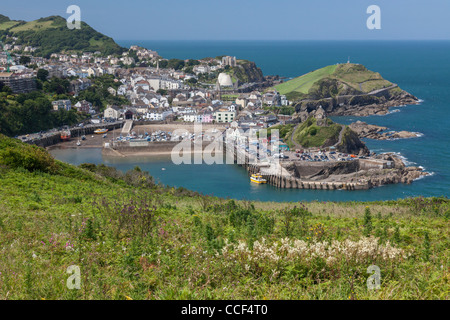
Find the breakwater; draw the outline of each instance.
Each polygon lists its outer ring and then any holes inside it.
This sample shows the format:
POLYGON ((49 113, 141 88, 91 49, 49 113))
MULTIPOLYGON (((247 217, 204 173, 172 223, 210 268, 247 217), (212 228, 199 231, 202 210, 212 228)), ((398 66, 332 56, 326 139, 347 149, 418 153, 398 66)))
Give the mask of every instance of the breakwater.
POLYGON ((329 190, 365 190, 370 188, 369 183, 358 183, 334 182, 312 181, 307 181, 297 178, 293 176, 285 176, 272 174, 268 175, 260 172, 260 167, 256 165, 245 164, 244 167, 248 172, 250 177, 251 174, 261 173, 264 179, 266 179, 268 184, 272 185, 278 188, 297 189, 329 190))
MULTIPOLYGON (((370 185, 368 181, 356 182, 337 182, 317 181, 313 181, 299 178, 291 174, 286 174, 285 168, 281 167, 280 174, 267 174, 268 171, 278 171, 278 169, 272 170, 262 169, 272 165, 268 163, 253 163, 248 155, 245 151, 239 150, 235 145, 234 150, 234 159, 235 163, 245 168, 248 172, 249 177, 250 175, 260 173, 263 178, 267 180, 267 183, 278 188, 295 189, 329 190, 365 190, 370 188, 370 185)), ((317 163, 302 163, 303 170, 312 164, 312 170, 315 171, 319 170, 317 163)), ((359 165, 358 160, 353 161, 348 163, 350 166, 349 170, 356 169, 359 165)), ((227 150, 231 151, 234 149, 229 146, 227 150)), ((321 166, 328 166, 328 164, 318 164, 321 166)), ((278 166, 282 166, 282 160, 278 166)), ((293 164, 288 161, 285 162, 288 164, 293 164)))

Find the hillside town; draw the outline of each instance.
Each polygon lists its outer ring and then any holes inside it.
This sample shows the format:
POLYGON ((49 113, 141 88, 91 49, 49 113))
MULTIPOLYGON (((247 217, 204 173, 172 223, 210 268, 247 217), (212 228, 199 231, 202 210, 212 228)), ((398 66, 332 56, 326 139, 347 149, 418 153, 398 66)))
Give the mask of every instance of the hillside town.
POLYGON ((75 103, 68 99, 52 101, 53 111, 76 109, 77 112, 102 121, 121 120, 131 119, 144 121, 202 123, 228 123, 236 120, 244 127, 258 126, 267 127, 278 122, 285 123, 290 121, 292 112, 284 115, 271 111, 271 107, 289 106, 290 102, 275 90, 266 91, 279 77, 263 77, 261 82, 244 82, 236 78, 228 71, 237 67, 240 62, 236 57, 227 56, 197 60, 178 60, 184 67, 170 65, 170 60, 162 58, 157 52, 137 46, 133 46, 121 55, 102 56, 100 52, 85 52, 81 54, 54 53, 48 58, 36 57, 31 54, 36 48, 4 43, 0 58, 0 82, 9 87, 14 94, 27 93, 36 90, 36 77, 39 70, 45 70, 48 74, 47 78, 67 79, 70 83, 69 94, 75 98, 83 91, 91 87, 95 78, 107 75, 113 76, 115 85, 108 88, 108 92, 113 96, 126 98, 127 104, 119 105, 93 106, 93 101, 82 100, 75 103))

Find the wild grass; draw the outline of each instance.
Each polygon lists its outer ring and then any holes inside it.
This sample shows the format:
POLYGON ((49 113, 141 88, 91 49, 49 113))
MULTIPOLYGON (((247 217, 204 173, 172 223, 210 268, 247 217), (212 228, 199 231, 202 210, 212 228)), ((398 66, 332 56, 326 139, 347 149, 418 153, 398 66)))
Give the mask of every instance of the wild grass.
POLYGON ((374 80, 372 81, 368 81, 361 84, 362 90, 367 93, 372 91, 387 87, 391 86, 392 84, 391 82, 384 80, 374 80))

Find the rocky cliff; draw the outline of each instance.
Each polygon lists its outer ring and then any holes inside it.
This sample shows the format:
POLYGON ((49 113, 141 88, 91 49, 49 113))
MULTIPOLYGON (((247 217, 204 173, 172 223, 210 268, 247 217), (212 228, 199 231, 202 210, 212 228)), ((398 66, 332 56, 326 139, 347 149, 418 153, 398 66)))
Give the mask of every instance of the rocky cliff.
POLYGON ((417 132, 401 131, 395 132, 397 131, 386 131, 389 129, 386 127, 368 124, 364 122, 358 121, 349 125, 350 128, 358 134, 359 138, 366 138, 380 140, 388 140, 401 139, 421 137, 421 134, 417 132))
POLYGON ((350 154, 354 154, 364 156, 369 154, 370 152, 366 145, 361 141, 356 133, 348 127, 346 127, 343 132, 341 141, 336 147, 339 152, 350 154))
POLYGON ((256 66, 255 62, 243 60, 238 60, 238 63, 236 67, 233 67, 233 74, 241 83, 262 82, 264 81, 264 77, 261 69, 256 66))
POLYGON ((390 88, 382 89, 376 93, 338 96, 329 97, 330 88, 319 91, 325 93, 323 97, 317 93, 311 96, 320 99, 307 99, 295 102, 294 105, 297 113, 316 110, 321 106, 329 115, 340 116, 352 115, 355 116, 365 116, 377 114, 381 115, 389 113, 389 107, 398 107, 406 105, 416 104, 420 101, 416 97, 400 89, 396 85, 390 88))

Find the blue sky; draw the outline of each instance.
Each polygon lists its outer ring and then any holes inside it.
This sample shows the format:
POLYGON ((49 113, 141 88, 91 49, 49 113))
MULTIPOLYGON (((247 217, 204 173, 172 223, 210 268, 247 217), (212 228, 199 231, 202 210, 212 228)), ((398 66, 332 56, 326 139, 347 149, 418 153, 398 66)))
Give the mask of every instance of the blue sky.
POLYGON ((74 4, 80 6, 83 20, 99 31, 118 40, 393 40, 450 39, 450 0, 284 0, 113 0, 18 0, 10 1, 2 0, 0 13, 8 16, 12 19, 32 20, 51 15, 70 16, 65 12, 68 6, 74 4), (378 5, 381 9, 381 30, 368 30, 365 22, 369 16, 366 12, 369 5, 378 5))

